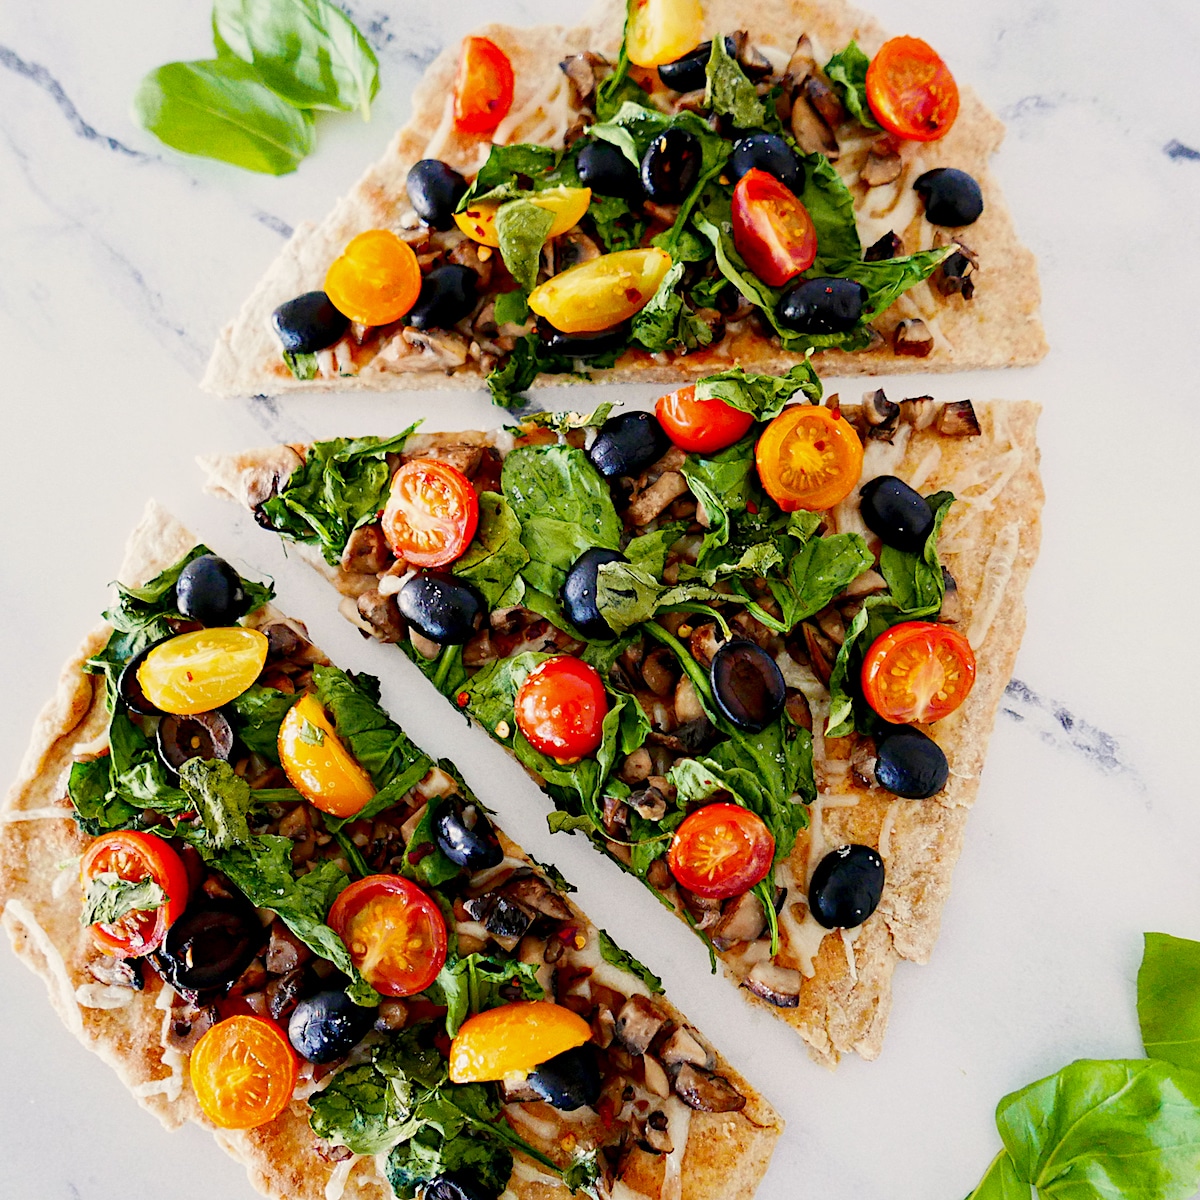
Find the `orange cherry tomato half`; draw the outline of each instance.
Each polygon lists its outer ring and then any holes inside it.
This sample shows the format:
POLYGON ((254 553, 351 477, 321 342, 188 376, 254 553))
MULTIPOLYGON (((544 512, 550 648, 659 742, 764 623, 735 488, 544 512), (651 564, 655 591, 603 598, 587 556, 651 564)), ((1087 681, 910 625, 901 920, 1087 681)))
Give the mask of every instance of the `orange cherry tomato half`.
POLYGON ((861 676, 864 695, 871 707, 885 720, 896 723, 928 723, 942 719, 959 707, 969 694, 975 681, 976 661, 970 644, 962 634, 944 625, 917 621, 895 625, 877 638, 865 655, 861 676))
POLYGON ((781 182, 764 170, 754 168, 745 173, 734 188, 732 203, 732 231, 736 249, 756 276, 771 287, 780 287, 810 267, 817 254, 817 234, 810 215, 795 194, 781 182))
POLYGON ((514 707, 517 726, 530 744, 540 752, 562 761, 576 761, 595 752, 603 740, 603 722, 609 708, 602 679, 593 667, 576 657, 563 655, 545 661, 529 674, 518 690, 514 707))
POLYGON ((465 1022, 451 1043, 449 1059, 450 1079, 456 1083, 498 1081, 510 1077, 523 1077, 556 1055, 589 1042, 592 1033, 588 1022, 571 1010, 548 1001, 519 1001, 478 1013, 465 1022))
POLYGON ((181 857, 167 841, 155 835, 134 831, 116 831, 101 836, 91 843, 81 859, 80 875, 84 896, 95 877, 111 874, 135 884, 150 879, 160 887, 167 900, 157 908, 131 911, 114 922, 91 924, 93 940, 104 953, 121 957, 139 957, 154 951, 161 943, 167 931, 186 908, 190 888, 187 868, 181 857))
POLYGON ((347 885, 334 902, 327 922, 344 941, 354 963, 368 983, 385 996, 404 997, 421 992, 434 981, 446 960, 448 939, 444 916, 435 900, 414 883, 397 875, 371 875, 347 885))
POLYGON ((719 399, 696 399, 695 385, 687 385, 660 398, 656 403, 656 417, 675 445, 689 453, 710 454, 730 446, 742 438, 752 426, 754 419, 752 415, 736 408, 719 399))
POLYGON ((248 1129, 263 1125, 279 1116, 291 1101, 298 1077, 298 1062, 286 1036, 276 1024, 259 1016, 242 1014, 230 1017, 211 1027, 197 1042, 190 1059, 190 1079, 201 1109, 213 1124, 226 1129, 248 1129))
POLYGON ((315 695, 308 693, 301 697, 289 710, 280 726, 277 742, 280 761, 289 781, 304 798, 322 811, 338 817, 350 816, 362 809, 374 796, 376 790, 369 775, 354 758, 339 739, 326 711, 315 695))
POLYGON ((668 852, 668 866, 677 883, 698 895, 707 898, 725 898, 745 893, 768 875, 774 859, 775 841, 769 829, 759 816, 738 804, 716 802, 692 812, 676 830, 668 852))
POLYGON ((810 404, 796 404, 786 408, 772 420, 759 438, 756 448, 756 462, 762 486, 783 511, 824 511, 841 502, 856 487, 862 471, 863 446, 856 432, 837 410, 810 404))
POLYGON ((866 76, 866 90, 869 107, 878 121, 889 132, 906 140, 933 141, 944 137, 953 125, 959 111, 959 93, 955 79, 944 62, 926 42, 917 38, 902 36, 889 39, 870 62, 866 76))
POLYGON ((481 135, 492 134, 511 109, 514 93, 514 75, 511 63, 504 51, 487 37, 468 36, 463 41, 454 88, 454 126, 460 132, 481 135))
POLYGON ((397 321, 411 309, 419 296, 422 279, 419 265, 413 249, 390 230, 374 229, 355 236, 329 268, 325 278, 324 289, 334 307, 352 320, 366 326, 381 326, 397 321))
POLYGON ((414 566, 425 568, 443 567, 460 557, 467 549, 476 532, 479 516, 478 496, 467 477, 452 465, 431 459, 413 459, 403 464, 393 477, 388 500, 381 519, 383 533, 393 552, 414 566))

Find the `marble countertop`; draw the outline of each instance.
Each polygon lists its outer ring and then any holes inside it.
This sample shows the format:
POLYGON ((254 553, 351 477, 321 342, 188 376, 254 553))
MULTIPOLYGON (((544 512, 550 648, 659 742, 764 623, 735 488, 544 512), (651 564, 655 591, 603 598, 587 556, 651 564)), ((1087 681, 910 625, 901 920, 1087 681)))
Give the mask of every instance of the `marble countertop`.
MULTIPOLYGON (((153 494, 238 565, 274 575, 282 603, 341 664, 388 674, 386 697, 396 716, 426 748, 454 755, 512 834, 579 884, 583 907, 664 977, 669 992, 789 1121, 761 1193, 762 1200, 956 1200, 972 1188, 999 1146, 991 1113, 999 1096, 1080 1056, 1138 1056, 1133 984, 1144 929, 1200 938, 1200 801, 1192 742, 1200 663, 1190 612, 1197 593, 1195 449, 1200 432, 1197 249, 1200 245, 1200 92, 1194 80, 1200 11, 1191 0, 1146 0, 1133 10, 1110 0, 875 0, 888 28, 925 36, 1009 124, 995 167, 1022 236, 1040 258, 1050 356, 1034 370, 883 381, 894 395, 1034 398, 1046 405, 1040 433, 1047 497, 1043 554, 1029 588, 1029 628, 1002 711, 932 964, 898 968, 889 1036, 878 1062, 845 1061, 835 1074, 812 1064, 789 1028, 746 1006, 724 980, 709 977, 692 936, 579 840, 547 835, 539 793, 497 747, 445 718, 418 677, 384 648, 366 644, 334 614, 323 585, 232 509, 200 495, 193 454, 316 435, 391 431, 420 413, 431 428, 488 427, 498 417, 482 395, 440 393, 221 403, 195 386, 213 339, 300 219, 321 217, 405 119, 413 83, 438 49, 484 20, 575 20, 583 0, 496 0, 495 4, 353 1, 353 15, 380 53, 382 88, 372 120, 324 119, 317 153, 280 181, 173 154, 132 124, 128 103, 142 74, 159 63, 206 54, 209 7, 150 0, 57 0, 0 6, 0 343, 4 421, 0 566, 7 618, 0 627, 6 706, 0 734, 0 773, 11 776, 60 666, 101 608, 127 533, 153 494)), ((0 951, 3 1194, 38 1200, 116 1200, 132 1195, 239 1200, 253 1194, 244 1174, 195 1127, 168 1137, 96 1058, 81 1052, 46 1004, 41 983, 0 951)), ((642 404, 654 390, 628 387, 610 395, 642 404)))

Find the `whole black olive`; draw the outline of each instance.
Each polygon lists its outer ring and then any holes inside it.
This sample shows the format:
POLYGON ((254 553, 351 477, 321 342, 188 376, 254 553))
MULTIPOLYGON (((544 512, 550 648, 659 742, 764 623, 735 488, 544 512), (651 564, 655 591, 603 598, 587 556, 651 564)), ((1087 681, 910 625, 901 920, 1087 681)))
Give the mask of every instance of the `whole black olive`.
POLYGON ((590 460, 599 473, 607 479, 638 475, 664 455, 671 445, 669 437, 653 414, 639 411, 623 413, 604 422, 587 452, 590 460))
POLYGON ((727 173, 735 182, 752 169, 763 170, 778 180, 797 196, 804 190, 805 174, 803 165, 794 151, 780 135, 768 132, 756 132, 740 139, 734 143, 733 150, 727 166, 727 173))
POLYGON ((653 140, 642 158, 640 173, 642 184, 646 194, 653 201, 663 204, 679 203, 687 196, 699 177, 702 161, 702 149, 699 139, 689 131, 676 127, 668 129, 653 140))
POLYGON ((478 275, 468 267, 457 264, 449 264, 431 270, 423 279, 417 301, 405 318, 406 323, 420 330, 435 328, 448 329, 470 314, 475 305, 478 275))
POLYGON ((875 775, 878 785, 901 797, 911 799, 923 799, 933 796, 944 788, 950 776, 946 755, 936 742, 918 729, 899 727, 882 734, 877 740, 875 775))
POLYGON ((231 565, 216 555, 206 554, 195 559, 182 569, 176 585, 176 601, 178 610, 183 616, 207 626, 231 625, 246 612, 247 598, 239 575, 231 565))
POLYGON ((154 964, 167 983, 187 999, 207 1003, 225 994, 265 944, 268 936, 253 907, 241 900, 205 899, 191 906, 169 929, 163 943, 153 956, 154 964))
POLYGON ((349 328, 349 318, 334 307, 324 291, 313 291, 301 295, 277 307, 272 314, 272 325, 286 352, 298 354, 315 353, 332 345, 343 337, 349 328))
POLYGON ((905 482, 894 476, 884 474, 869 481, 860 488, 860 508, 864 522, 885 544, 901 550, 920 554, 933 527, 934 513, 925 499, 905 482))
POLYGON ((610 639, 615 635, 597 606, 598 570, 603 563, 629 561, 619 551, 596 547, 585 551, 573 564, 562 587, 560 596, 566 617, 586 638, 602 640, 610 639))
POLYGON ((975 179, 966 172, 953 168, 937 168, 920 175, 913 185, 925 203, 926 217, 930 223, 942 226, 957 227, 973 224, 982 214, 984 206, 981 190, 975 179))
POLYGON ((628 339, 630 322, 624 322, 614 328, 592 333, 569 334, 559 331, 543 318, 538 316, 536 326, 539 337, 551 352, 574 358, 586 359, 624 347, 628 339))
POLYGON ((439 849, 453 863, 473 873, 499 865, 505 855, 490 822, 477 806, 472 804, 460 810, 456 806, 446 805, 438 814, 435 822, 436 838, 439 849))
POLYGON ((872 915, 879 903, 885 882, 885 871, 882 859, 877 851, 867 846, 853 844, 843 846, 827 854, 813 871, 808 890, 808 903, 810 911, 818 923, 825 928, 852 928, 861 924, 872 915))
POLYGON ((790 329, 813 334, 831 334, 851 331, 858 324, 868 297, 867 289, 855 280, 833 277, 819 277, 797 281, 782 295, 777 312, 779 323, 790 329))
POLYGON ((301 1000, 291 1014, 288 1026, 288 1037, 296 1052, 309 1062, 323 1064, 342 1058, 372 1029, 377 1009, 357 1005, 343 990, 327 990, 301 1000))
POLYGON ((585 1044, 559 1054, 541 1065, 526 1078, 527 1085, 553 1107, 570 1112, 584 1106, 593 1106, 599 1098, 601 1091, 601 1076, 591 1044, 585 1044))
POLYGON ((753 732, 761 731, 780 715, 786 700, 786 685, 779 667, 767 652, 749 640, 735 639, 722 644, 713 657, 710 675, 715 700, 722 714, 738 728, 753 732))
POLYGON ((130 710, 141 715, 161 715, 161 711, 146 697, 137 676, 137 672, 151 650, 160 643, 156 642, 147 646, 126 664, 119 677, 117 689, 121 698, 130 710))
POLYGON ((396 597, 401 616, 424 637, 440 644, 463 644, 470 640, 486 610, 485 602, 475 588, 449 574, 423 573, 411 578, 396 597))
POLYGON ((436 1176, 426 1185, 422 1194, 424 1200, 497 1200, 496 1190, 485 1187, 474 1173, 466 1171, 455 1171, 436 1176))
POLYGON ((229 760, 234 738, 231 724, 219 710, 192 715, 166 714, 159 724, 157 735, 159 755, 173 771, 178 772, 184 763, 192 758, 229 760))
POLYGON ((619 197, 631 201, 639 200, 642 196, 642 187, 638 169, 620 149, 610 142, 598 139, 589 142, 579 150, 576 160, 576 170, 581 183, 599 195, 619 197))
POLYGON ((453 214, 468 185, 464 177, 446 163, 436 159, 423 159, 412 165, 406 179, 406 190, 411 204, 424 223, 439 231, 453 227, 453 214))
MULTIPOLYGON (((706 88, 706 68, 711 55, 712 40, 702 42, 693 50, 673 62, 659 66, 658 75, 663 85, 677 92, 687 92, 706 88)), ((725 47, 730 57, 736 57, 736 44, 731 36, 726 36, 725 47)))

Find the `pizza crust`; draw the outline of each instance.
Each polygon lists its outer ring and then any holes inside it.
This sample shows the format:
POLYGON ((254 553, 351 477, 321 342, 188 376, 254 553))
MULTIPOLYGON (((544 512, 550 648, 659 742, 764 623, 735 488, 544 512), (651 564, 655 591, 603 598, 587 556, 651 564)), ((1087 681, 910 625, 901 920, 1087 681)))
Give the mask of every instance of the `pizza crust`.
MULTIPOLYGON (((420 369, 421 355, 408 355, 387 372, 369 364, 359 375, 296 380, 285 367, 269 316, 279 304, 303 292, 322 288, 326 270, 353 236, 372 227, 393 227, 407 205, 404 181, 413 162, 434 155, 470 175, 478 169, 490 143, 455 134, 449 123, 458 48, 456 43, 439 54, 413 93, 412 115, 383 156, 320 224, 302 223, 232 322, 221 333, 201 385, 223 396, 300 391, 382 391, 482 387, 484 374, 473 360, 455 371, 420 369)), ((981 259, 976 296, 970 301, 941 297, 926 283, 917 286, 875 323, 886 341, 880 348, 852 354, 831 350, 815 356, 825 373, 844 375, 960 370, 1033 364, 1047 349, 1039 316, 1040 288, 1033 254, 1020 243, 989 161, 1003 137, 1003 127, 970 87, 960 86, 961 110, 946 138, 905 150, 912 167, 904 177, 905 189, 919 172, 941 165, 962 168, 978 179, 986 199, 985 212, 962 236, 981 259), (935 333, 935 349, 925 359, 894 355, 888 342, 898 320, 925 316, 935 333)), ((501 126, 503 142, 537 141, 562 123, 551 118, 565 83, 557 64, 570 54, 593 48, 616 60, 625 0, 603 0, 580 28, 487 26, 478 31, 496 42, 511 58, 517 87, 513 111, 522 118, 501 126)), ((855 39, 869 55, 887 38, 877 21, 838 0, 705 0, 708 30, 748 29, 756 44, 788 54, 805 31, 826 56, 855 39)), ((799 359, 747 331, 714 347, 680 358, 629 350, 613 368, 589 373, 595 382, 678 383, 741 363, 749 370, 781 374, 799 359)), ((534 386, 558 386, 575 381, 571 376, 541 376, 534 386)), ((917 217, 905 244, 931 230, 917 217)))
MULTIPOLYGON (((63 669, 52 698, 37 718, 28 751, 0 812, 0 920, 19 958, 46 982, 51 1003, 71 1033, 111 1065, 136 1098, 170 1130, 191 1121, 212 1129, 218 1145, 244 1166, 255 1189, 278 1200, 328 1200, 326 1187, 339 1168, 320 1156, 303 1101, 294 1101, 277 1120, 255 1130, 215 1130, 199 1110, 183 1061, 174 1069, 164 1061, 161 1037, 167 1011, 156 1006, 164 987, 154 970, 144 970, 145 989, 120 1008, 80 1007, 74 989, 96 983, 87 966, 104 959, 79 921, 77 862, 89 839, 78 830, 66 792, 66 780, 76 749, 103 737, 107 724, 102 677, 84 673, 85 661, 103 648, 112 629, 102 624, 91 632, 63 669)), ((739 1114, 694 1114, 682 1166, 682 1200, 721 1200, 754 1195, 784 1124, 768 1102, 718 1054, 716 1066, 748 1100, 739 1114)), ((197 540, 161 507, 151 501, 130 540, 118 578, 129 586, 143 583, 179 559, 197 540)), ((347 1200, 395 1200, 374 1158, 362 1158, 347 1170, 342 1196, 347 1200)), ((565 1187, 514 1177, 508 1191, 519 1200, 567 1200, 565 1187)), ((681 1025, 687 1019, 662 996, 656 1001, 681 1025)), ((506 853, 523 857, 521 849, 504 837, 506 853)), ((576 909, 580 921, 595 937, 593 925, 576 909)))

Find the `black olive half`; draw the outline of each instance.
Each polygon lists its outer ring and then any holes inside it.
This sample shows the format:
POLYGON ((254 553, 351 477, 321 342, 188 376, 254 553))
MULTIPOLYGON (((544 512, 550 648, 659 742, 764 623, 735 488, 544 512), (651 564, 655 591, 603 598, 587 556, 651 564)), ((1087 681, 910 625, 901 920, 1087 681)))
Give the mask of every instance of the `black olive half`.
POLYGON ((926 799, 944 789, 949 777, 949 768, 945 753, 934 740, 918 729, 900 727, 887 732, 877 739, 875 774, 877 784, 889 791, 906 799, 926 799))
MULTIPOLYGON (((686 92, 698 90, 707 87, 706 68, 711 56, 712 40, 703 42, 693 50, 673 62, 664 64, 658 67, 659 78, 663 85, 677 92, 686 92)), ((732 57, 736 57, 736 43, 730 35, 724 38, 727 53, 732 57)))
POLYGON ((921 175, 913 185, 925 203, 926 217, 930 223, 941 226, 958 227, 973 224, 982 214, 984 206, 981 190, 975 179, 966 172, 953 168, 936 168, 921 175))
POLYGON ((182 569, 176 585, 176 601, 178 610, 183 616, 207 626, 222 626, 232 624, 246 612, 247 597, 238 573, 228 562, 213 554, 206 554, 195 559, 182 569))
POLYGON ((476 302, 478 275, 468 267, 457 264, 448 264, 432 270, 423 278, 418 299, 405 318, 407 324, 422 330, 434 328, 448 329, 470 314, 476 302))
POLYGON ((885 871, 882 859, 876 850, 863 845, 852 844, 843 846, 827 854, 813 872, 808 891, 808 905, 813 916, 823 928, 852 928, 861 924, 872 915, 879 903, 885 882, 885 871))
POLYGON ((574 358, 584 359, 597 356, 626 346, 631 322, 624 322, 610 329, 592 333, 582 333, 570 334, 559 331, 543 318, 538 316, 536 326, 539 337, 551 352, 574 358))
POLYGON ((742 138, 735 142, 726 172, 735 182, 752 169, 763 170, 785 185, 797 197, 803 191, 805 180, 804 167, 795 152, 780 135, 768 132, 757 132, 742 138))
POLYGON ((272 314, 272 325, 286 352, 297 354, 315 353, 332 345, 343 337, 349 328, 349 319, 334 307, 324 291, 313 291, 301 295, 280 305, 272 314))
POLYGON ((610 639, 615 635, 597 606, 598 568, 605 563, 628 560, 618 551, 597 547, 585 551, 572 565, 561 591, 563 610, 569 621, 586 637, 592 639, 610 639))
POLYGON ((715 700, 722 714, 735 726, 753 732, 761 731, 780 715, 786 700, 786 687, 780 668, 767 652, 749 640, 735 639, 722 644, 713 657, 710 675, 715 700))
POLYGON ((627 412, 611 418, 604 422, 587 452, 590 460, 599 473, 607 479, 638 475, 661 457, 670 447, 670 439, 654 415, 646 412, 627 412))
POLYGON ((424 1200, 497 1200, 496 1190, 484 1186, 473 1173, 465 1171, 456 1171, 442 1174, 435 1177, 426 1185, 422 1194, 424 1200))
POLYGON ((376 1014, 376 1009, 358 1005, 342 990, 327 990, 301 1000, 291 1014, 288 1026, 288 1037, 295 1050, 309 1062, 323 1064, 342 1058, 371 1030, 376 1014))
POLYGON ((544 1100, 557 1109, 570 1111, 586 1106, 593 1106, 600 1097, 602 1081, 595 1054, 590 1044, 585 1044, 559 1054, 541 1065, 527 1077, 526 1084, 544 1100))
POLYGON ((450 861, 472 873, 498 866, 503 859, 503 850, 489 820, 476 805, 471 804, 460 810, 452 805, 445 806, 437 816, 435 823, 437 846, 450 861))
POLYGON ((411 578, 397 596, 397 603, 401 614, 407 622, 426 638, 443 645, 465 644, 472 637, 486 609, 485 603, 476 589, 448 574, 424 573, 411 578))
POLYGON ((244 901, 207 899, 189 909, 169 929, 162 945, 153 957, 154 964, 166 981, 187 999, 207 1003, 226 993, 267 941, 267 935, 254 908, 244 901))
POLYGON ((193 758, 229 760, 234 738, 231 724, 219 710, 192 715, 166 714, 159 724, 157 736, 159 755, 173 771, 178 772, 184 763, 193 758))
POLYGON ((448 230, 453 224, 453 214, 468 185, 464 177, 446 163, 436 159, 423 159, 412 165, 406 179, 406 189, 409 199, 418 215, 426 224, 437 230, 448 230))
POLYGON ((812 334, 829 334, 847 332, 855 328, 861 318, 868 295, 866 288, 855 280, 833 277, 819 277, 799 281, 784 292, 778 307, 777 316, 780 323, 789 329, 812 334))
POLYGON ((137 675, 139 669, 152 649, 162 643, 156 642, 146 647, 127 663, 119 676, 117 689, 121 698, 130 710, 141 715, 161 715, 161 710, 156 707, 145 695, 137 675))
POLYGON ((702 149, 699 139, 689 131, 677 127, 668 129, 653 140, 642 158, 640 174, 643 187, 649 199, 662 204, 679 203, 687 196, 699 177, 702 160, 702 149))
POLYGON ((885 544, 901 550, 920 554, 933 527, 934 513, 925 499, 905 482, 894 476, 884 475, 872 479, 860 488, 860 509, 864 522, 885 544))
POLYGON ((599 195, 618 197, 631 201, 639 200, 642 196, 642 187, 638 169, 620 149, 610 142, 598 139, 589 142, 579 150, 576 160, 576 170, 581 183, 599 195))

